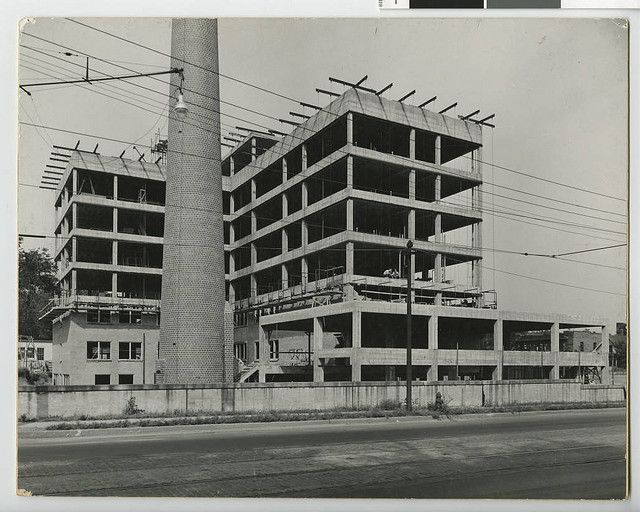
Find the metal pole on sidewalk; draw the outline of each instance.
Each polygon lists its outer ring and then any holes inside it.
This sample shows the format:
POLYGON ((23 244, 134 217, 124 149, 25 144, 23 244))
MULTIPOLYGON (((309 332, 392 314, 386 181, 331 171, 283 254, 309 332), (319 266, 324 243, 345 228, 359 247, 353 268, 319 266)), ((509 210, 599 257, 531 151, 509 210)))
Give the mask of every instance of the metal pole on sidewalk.
POLYGON ((407 243, 406 259, 407 275, 407 336, 406 375, 406 407, 408 411, 412 411, 412 277, 413 279, 412 272, 411 259, 413 243, 410 239, 407 243))

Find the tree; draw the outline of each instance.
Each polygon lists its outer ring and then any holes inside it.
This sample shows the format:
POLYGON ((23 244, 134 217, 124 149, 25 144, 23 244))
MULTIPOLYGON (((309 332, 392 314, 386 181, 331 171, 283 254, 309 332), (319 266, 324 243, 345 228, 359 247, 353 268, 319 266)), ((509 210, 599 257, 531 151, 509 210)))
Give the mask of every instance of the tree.
POLYGON ((51 339, 52 335, 51 321, 39 321, 40 312, 57 291, 56 267, 47 249, 24 250, 20 244, 19 255, 19 335, 31 336, 35 339, 51 339))
POLYGON ((614 367, 621 368, 626 368, 627 342, 627 336, 623 334, 616 334, 610 336, 610 350, 613 354, 611 363, 614 367))

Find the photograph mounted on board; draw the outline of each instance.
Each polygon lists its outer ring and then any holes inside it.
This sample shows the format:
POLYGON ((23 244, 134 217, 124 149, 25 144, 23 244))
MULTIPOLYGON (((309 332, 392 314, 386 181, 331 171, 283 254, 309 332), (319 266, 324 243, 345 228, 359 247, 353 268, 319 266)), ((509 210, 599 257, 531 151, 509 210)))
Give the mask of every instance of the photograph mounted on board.
POLYGON ((43 496, 624 499, 627 495, 627 310, 629 26, 625 20, 576 18, 427 19, 35 18, 22 22, 19 37, 19 185, 18 492, 43 496))

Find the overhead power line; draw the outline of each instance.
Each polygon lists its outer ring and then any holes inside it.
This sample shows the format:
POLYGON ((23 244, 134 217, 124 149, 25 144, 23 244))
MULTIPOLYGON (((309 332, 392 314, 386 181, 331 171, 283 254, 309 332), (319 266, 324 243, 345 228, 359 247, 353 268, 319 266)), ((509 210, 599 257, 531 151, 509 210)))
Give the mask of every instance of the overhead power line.
MULTIPOLYGON (((626 233, 609 230, 601 228, 556 220, 552 219, 547 219, 543 217, 528 216, 520 213, 512 213, 493 209, 495 210, 482 210, 491 213, 501 213, 512 216, 525 218, 547 222, 552 222, 558 224, 565 225, 587 229, 604 232, 608 232, 616 234, 626 234, 626 233)), ((131 142, 79 132, 53 127, 31 123, 21 122, 19 124, 40 128, 89 137, 131 145, 131 142)), ((191 156, 213 160, 212 158, 201 155, 176 151, 176 153, 191 156)), ((446 200, 443 204, 447 204, 446 200)))
MULTIPOLYGON (((78 21, 71 18, 64 18, 69 21, 104 34, 164 56, 175 59, 182 62, 223 77, 263 91, 299 104, 300 100, 295 99, 249 82, 225 75, 216 71, 190 62, 184 59, 179 59, 171 55, 156 49, 106 31, 78 21)), ((494 167, 506 171, 541 181, 583 192, 619 201, 626 202, 626 199, 584 188, 537 176, 504 166, 477 160, 480 162, 494 167)))
MULTIPOLYGON (((483 163, 490 166, 495 167, 514 172, 527 176, 534 178, 539 178, 526 173, 519 171, 514 170, 503 166, 498 166, 495 164, 484 162, 483 163)), ((251 109, 247 109, 241 106, 230 103, 230 105, 238 107, 253 113, 264 116, 273 120, 277 120, 277 118, 266 114, 255 111, 251 109)), ((37 37, 39 36, 34 36, 30 34, 25 34, 42 40, 47 42, 51 44, 57 45, 74 51, 81 51, 79 50, 73 49, 52 41, 42 38, 37 37)), ((114 64, 110 62, 100 58, 93 56, 89 55, 89 56, 112 65, 116 66, 134 73, 135 70, 114 64)), ((557 201, 561 203, 567 203, 565 202, 546 197, 544 196, 539 196, 548 200, 557 201)), ((216 111, 216 112, 229 117, 237 119, 242 119, 235 116, 233 116, 216 111)), ((141 87, 157 93, 164 94, 159 91, 152 89, 141 87)), ((266 129, 269 127, 248 121, 261 127, 266 129)), ((572 203, 568 203, 576 206, 584 208, 590 208, 585 206, 577 205, 572 203)), ((614 212, 604 211, 604 212, 622 216, 622 214, 618 214, 614 212)), ((151 77, 157 80, 161 82, 161 83, 165 84, 167 83, 163 81, 154 77, 151 77)), ((218 98, 212 98, 210 99, 216 99, 224 104, 229 102, 224 102, 218 98)), ((139 86, 138 84, 127 82, 132 85, 139 86)), ((528 194, 527 192, 519 191, 525 194, 528 194)), ((579 189, 585 191, 589 191, 586 189, 579 189)), ((303 140, 301 137, 297 137, 302 141, 303 140)), ((559 185, 563 185, 565 184, 557 183, 559 185)), ((464 158, 472 158, 466 156, 464 158)), ((293 137, 293 134, 288 135, 293 137)), ((601 195, 600 193, 592 192, 601 195)), ((607 219, 599 219, 602 220, 609 220, 607 219)), ((163 55, 168 56, 167 53, 163 55)), ((201 95, 204 96, 210 98, 205 95, 201 95)), ((502 188, 508 188, 507 186, 502 188)), ((184 61, 185 62, 189 63, 188 61, 184 61)), ((497 186, 501 187, 500 185, 496 185, 497 186)), ((88 55, 87 53, 83 55, 88 55)), ((517 190, 516 188, 512 190, 517 190)), ((529 194, 531 195, 536 195, 534 194, 529 194)), ((517 200, 516 198, 512 200, 517 200)), ((609 222, 614 222, 613 220, 609 222)), ((196 105, 196 103, 192 102, 196 105)), ((56 58, 58 57, 53 57, 56 58)), ((60 59, 63 60, 65 59, 60 59)), ((193 91, 196 92, 198 91, 193 91)), ((296 100, 291 100, 294 101, 296 100)), ((572 212, 567 212, 570 213, 572 212)))
POLYGON ((604 250, 621 247, 625 247, 628 245, 625 243, 623 244, 612 245, 608 246, 595 248, 576 251, 561 253, 553 255, 553 257, 560 257, 570 255, 579 254, 604 250))
POLYGON ((218 76, 256 89, 299 104, 301 101, 285 95, 246 81, 219 72, 188 61, 187 60, 178 58, 156 49, 117 35, 112 33, 73 19, 71 18, 64 18, 67 20, 90 29, 139 47, 163 56, 181 61, 184 63, 202 70, 218 75, 218 76))

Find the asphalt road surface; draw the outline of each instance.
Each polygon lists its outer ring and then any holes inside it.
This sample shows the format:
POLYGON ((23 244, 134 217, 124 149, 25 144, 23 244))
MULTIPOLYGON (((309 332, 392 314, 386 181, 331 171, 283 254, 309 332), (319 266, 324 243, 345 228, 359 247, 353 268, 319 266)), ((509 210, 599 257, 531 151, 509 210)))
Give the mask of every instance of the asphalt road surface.
POLYGON ((625 494, 625 412, 622 408, 513 414, 474 415, 449 419, 418 418, 320 421, 312 422, 67 431, 51 438, 25 433, 19 440, 19 487, 40 495, 131 496, 315 497, 458 498, 623 498, 625 494))

